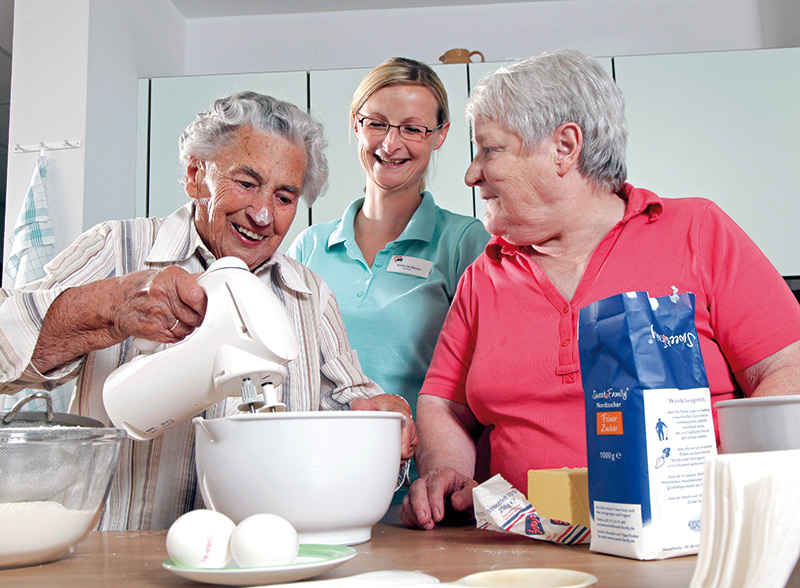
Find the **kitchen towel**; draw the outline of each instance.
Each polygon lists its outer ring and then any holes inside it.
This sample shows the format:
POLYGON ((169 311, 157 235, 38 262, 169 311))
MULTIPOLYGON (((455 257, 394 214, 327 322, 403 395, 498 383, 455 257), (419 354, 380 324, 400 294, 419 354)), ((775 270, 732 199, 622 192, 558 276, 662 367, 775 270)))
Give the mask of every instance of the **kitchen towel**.
POLYGON ((702 504, 700 549, 690 588, 784 588, 800 556, 800 500, 800 450, 785 450, 748 453, 725 454, 708 458, 705 464, 704 485, 702 504))
MULTIPOLYGON (((44 265, 54 256, 55 231, 51 221, 46 186, 46 179, 49 163, 43 148, 39 153, 25 197, 12 232, 11 253, 8 262, 8 274, 14 281, 15 288, 45 276, 44 265)), ((56 412, 67 412, 74 384, 67 384, 50 391, 53 407, 56 412)), ((37 390, 25 389, 13 395, 3 395, 0 399, 0 408, 7 411, 20 399, 37 390)), ((37 399, 28 403, 23 410, 46 410, 45 400, 37 399)))
POLYGON ((42 150, 37 160, 29 186, 12 232, 11 253, 9 260, 8 274, 14 281, 14 285, 18 286, 31 282, 44 276, 44 266, 54 254, 55 232, 51 223, 45 182, 49 161, 42 150))

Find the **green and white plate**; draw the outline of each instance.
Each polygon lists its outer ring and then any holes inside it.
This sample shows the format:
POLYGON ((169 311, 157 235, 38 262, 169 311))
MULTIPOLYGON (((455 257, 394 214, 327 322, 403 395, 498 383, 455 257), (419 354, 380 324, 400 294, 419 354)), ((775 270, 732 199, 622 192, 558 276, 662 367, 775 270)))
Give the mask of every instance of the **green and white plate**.
POLYGON ((297 559, 292 564, 250 568, 240 568, 233 564, 225 568, 193 568, 180 566, 168 559, 161 563, 163 568, 186 579, 205 583, 230 586, 244 586, 258 584, 271 584, 296 581, 310 578, 327 572, 339 566, 354 557, 358 551, 351 547, 334 545, 300 544, 297 559))

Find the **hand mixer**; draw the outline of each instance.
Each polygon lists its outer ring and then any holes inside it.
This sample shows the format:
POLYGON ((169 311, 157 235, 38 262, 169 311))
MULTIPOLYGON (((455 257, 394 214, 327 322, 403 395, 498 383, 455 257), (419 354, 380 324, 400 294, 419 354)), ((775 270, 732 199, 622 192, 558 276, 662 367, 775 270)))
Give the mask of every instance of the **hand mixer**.
POLYGON ((133 439, 148 440, 173 425, 186 420, 227 397, 242 396, 239 410, 254 412, 259 409, 281 411, 286 407, 278 400, 274 388, 282 383, 288 372, 285 364, 297 357, 298 347, 293 326, 283 305, 274 293, 237 258, 225 257, 214 262, 197 280, 208 296, 207 310, 202 324, 182 342, 152 354, 139 356, 110 373, 104 385, 103 400, 107 414, 116 427, 123 428, 133 439))

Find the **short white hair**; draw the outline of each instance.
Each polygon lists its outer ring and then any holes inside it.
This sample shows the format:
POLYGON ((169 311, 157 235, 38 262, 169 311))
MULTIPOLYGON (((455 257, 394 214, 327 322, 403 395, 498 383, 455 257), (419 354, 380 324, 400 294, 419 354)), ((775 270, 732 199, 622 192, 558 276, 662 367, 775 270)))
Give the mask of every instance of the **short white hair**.
POLYGON ((227 144, 240 128, 247 126, 274 137, 282 137, 297 145, 304 147, 307 160, 302 195, 309 207, 326 188, 328 177, 328 165, 324 150, 327 145, 322 126, 308 114, 290 103, 255 92, 245 91, 215 100, 206 112, 198 114, 197 118, 183 133, 179 141, 179 154, 181 163, 186 167, 192 157, 202 161, 211 161, 220 149, 227 144))
POLYGON ((626 178, 626 154, 627 132, 624 114, 624 98, 613 80, 597 60, 579 51, 567 49, 551 52, 504 66, 483 78, 470 94, 466 107, 467 117, 473 122, 478 116, 493 120, 520 136, 526 149, 532 149, 564 123, 573 122, 580 126, 583 134, 583 146, 577 167, 583 176, 600 188, 618 192, 626 178))

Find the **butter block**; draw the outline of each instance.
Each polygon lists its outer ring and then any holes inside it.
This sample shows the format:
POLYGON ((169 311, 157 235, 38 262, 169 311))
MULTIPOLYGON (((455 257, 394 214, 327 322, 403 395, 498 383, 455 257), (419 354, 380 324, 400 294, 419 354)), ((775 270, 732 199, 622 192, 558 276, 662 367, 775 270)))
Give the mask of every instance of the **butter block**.
POLYGON ((558 469, 528 470, 528 500, 533 506, 541 517, 590 527, 590 510, 589 505, 587 468, 562 468, 558 469))

